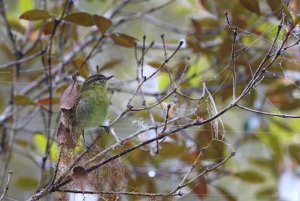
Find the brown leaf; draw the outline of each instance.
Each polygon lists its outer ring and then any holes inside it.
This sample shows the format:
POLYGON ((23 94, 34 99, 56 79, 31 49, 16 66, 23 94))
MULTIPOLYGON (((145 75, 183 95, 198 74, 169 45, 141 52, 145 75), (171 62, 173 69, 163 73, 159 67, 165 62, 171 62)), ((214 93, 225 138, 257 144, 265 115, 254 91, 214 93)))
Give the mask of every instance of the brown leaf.
POLYGON ((54 104, 58 104, 59 102, 59 98, 51 98, 53 99, 47 98, 43 98, 45 99, 41 99, 37 100, 37 104, 40 105, 45 105, 54 104))
POLYGON ((53 33, 54 25, 54 21, 50 21, 46 23, 44 28, 43 33, 46 35, 52 34, 53 33))
POLYGON ((65 90, 62 95, 60 99, 60 108, 69 110, 72 109, 75 104, 77 96, 79 92, 80 85, 76 82, 72 81, 69 85, 65 90))
POLYGON ((61 146, 65 146, 70 149, 74 149, 76 146, 76 144, 73 139, 71 135, 70 129, 65 127, 63 124, 64 123, 60 123, 58 128, 57 131, 56 137, 57 139, 58 144, 63 145, 61 146))
POLYGON ((77 166, 73 168, 73 171, 72 178, 76 186, 82 191, 84 191, 87 184, 88 178, 88 174, 86 170, 81 166, 77 166))
POLYGON ((290 146, 289 144, 288 150, 291 158, 297 162, 299 165, 300 163, 300 148, 299 144, 291 144, 290 146))
POLYGON ((208 194, 208 190, 207 183, 204 177, 202 176, 203 177, 199 177, 198 181, 197 179, 197 184, 193 186, 195 187, 191 188, 193 189, 193 193, 194 191, 201 199, 201 200, 205 198, 208 194))
POLYGON ((260 9, 258 0, 239 0, 240 3, 247 9, 252 12, 257 13, 255 14, 260 15, 260 9))
POLYGON ((158 61, 151 61, 147 63, 149 64, 147 65, 149 65, 155 68, 160 68, 162 64, 162 62, 158 61))
POLYGON ((110 35, 110 38, 117 44, 121 46, 130 48, 135 46, 136 42, 137 39, 133 37, 126 34, 120 33, 114 33, 110 35))
POLYGON ((24 13, 20 15, 22 16, 18 17, 21 19, 33 21, 38 20, 44 20, 52 17, 47 11, 38 9, 34 9, 32 10, 27 11, 24 13))
POLYGON ((92 16, 88 13, 82 12, 75 12, 77 13, 72 13, 68 15, 63 19, 65 20, 71 22, 78 25, 87 26, 93 26, 94 24, 92 16))
MULTIPOLYGON (((162 67, 162 63, 163 64, 161 61, 156 61, 154 60, 147 63, 147 64, 154 68, 158 69, 158 68, 162 67)), ((169 66, 166 64, 163 65, 165 66, 160 70, 163 72, 168 72, 167 68, 168 69, 169 69, 170 72, 170 66, 169 66)))
POLYGON ((112 68, 118 64, 122 62, 122 60, 118 59, 114 60, 113 60, 106 63, 102 65, 103 66, 99 69, 98 73, 100 73, 105 70, 108 69, 112 68))
POLYGON ((94 24, 96 25, 103 35, 107 32, 107 31, 112 25, 112 21, 109 19, 102 16, 94 15, 93 16, 94 24))
POLYGON ((71 61, 71 62, 73 66, 74 66, 76 70, 78 70, 80 75, 85 78, 88 78, 89 76, 89 69, 87 64, 83 58, 77 58, 71 61), (82 68, 79 68, 80 67, 82 68))

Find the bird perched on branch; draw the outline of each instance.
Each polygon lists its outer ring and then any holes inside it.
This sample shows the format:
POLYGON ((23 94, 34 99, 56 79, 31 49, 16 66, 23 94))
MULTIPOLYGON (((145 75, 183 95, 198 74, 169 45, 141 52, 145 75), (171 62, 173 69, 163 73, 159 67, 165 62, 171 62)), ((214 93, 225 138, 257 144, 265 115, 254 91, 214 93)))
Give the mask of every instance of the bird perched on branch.
MULTIPOLYGON (((62 112, 62 123, 60 126, 63 131, 61 134, 58 130, 57 136, 68 133, 68 131, 73 144, 76 144, 80 134, 84 135, 84 129, 90 128, 98 126, 102 126, 106 119, 108 113, 109 105, 109 101, 107 95, 107 81, 113 77, 113 76, 106 77, 106 76, 100 74, 96 74, 86 79, 82 85, 80 90, 78 94, 72 96, 72 93, 76 93, 76 88, 75 84, 71 85, 66 89, 61 98, 60 105, 62 112)), ((65 136, 62 137, 63 141, 67 141, 65 136)), ((68 143, 62 142, 63 145, 68 143)))

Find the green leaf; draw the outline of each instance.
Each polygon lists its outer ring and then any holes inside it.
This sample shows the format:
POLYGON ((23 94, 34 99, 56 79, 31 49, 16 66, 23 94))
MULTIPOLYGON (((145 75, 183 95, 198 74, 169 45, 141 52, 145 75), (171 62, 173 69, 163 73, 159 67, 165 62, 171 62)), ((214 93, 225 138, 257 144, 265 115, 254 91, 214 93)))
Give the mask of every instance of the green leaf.
POLYGON ((272 196, 276 195, 276 191, 278 191, 272 187, 268 188, 266 188, 258 191, 256 194, 256 198, 261 200, 262 199, 267 199, 271 197, 272 196))
POLYGON ((103 16, 93 15, 93 17, 94 23, 101 32, 104 35, 107 31, 112 25, 112 21, 111 20, 104 17, 103 16))
POLYGON ((223 194, 227 201, 237 201, 237 198, 228 191, 225 189, 221 187, 218 187, 218 186, 214 188, 218 189, 219 192, 223 194))
POLYGON ((260 183, 265 181, 265 178, 260 174, 256 172, 252 171, 240 171, 242 172, 238 172, 233 175, 236 176, 238 178, 242 179, 244 181, 252 183, 260 183))
POLYGON ((289 9, 286 5, 287 4, 282 3, 281 6, 282 4, 283 11, 284 11, 291 22, 294 23, 293 20, 292 14, 291 13, 289 9))
POLYGON ((173 157, 175 158, 179 156, 179 153, 183 153, 185 149, 186 149, 185 144, 180 145, 176 143, 172 142, 161 142, 160 145, 160 156, 164 157, 165 158, 169 158, 173 157), (175 154, 176 153, 178 154, 175 154))
POLYGON ((300 24, 300 15, 299 15, 297 16, 296 16, 295 20, 294 18, 294 23, 295 25, 300 24))
POLYGON ((133 37, 123 33, 114 33, 110 35, 110 38, 117 44, 121 46, 130 48, 135 46, 136 42, 137 39, 133 37))
POLYGON ((273 165, 273 161, 269 159, 263 158, 254 158, 256 159, 251 159, 248 161, 254 164, 255 165, 260 167, 258 168, 267 168, 271 166, 269 165, 273 165))
POLYGON ((78 25, 87 26, 92 26, 94 25, 93 18, 89 13, 81 12, 75 12, 77 13, 72 13, 68 15, 63 19, 65 20, 71 22, 78 25))
POLYGON ((159 75, 158 79, 159 85, 158 84, 159 90, 163 91, 164 90, 168 87, 170 83, 170 79, 168 73, 163 72, 162 71, 159 75))
POLYGON ((273 153, 272 156, 273 160, 277 163, 279 163, 281 160, 282 156, 282 152, 281 148, 282 146, 278 138, 278 136, 274 135, 270 135, 269 139, 270 147, 271 148, 273 153))
MULTIPOLYGON (((40 150, 40 153, 44 153, 46 149, 47 143, 47 137, 45 133, 41 133, 38 132, 34 133, 34 142, 39 150, 40 150)), ((57 155, 58 155, 57 153, 58 147, 56 143, 54 142, 50 145, 52 145, 50 148, 50 155, 52 160, 57 161, 57 155)))
POLYGON ((256 15, 260 15, 260 11, 259 4, 258 0, 239 0, 240 3, 247 9, 252 12, 258 14, 256 15))
POLYGON ((22 15, 18 18, 31 21, 40 20, 44 20, 52 17, 48 12, 44 10, 34 9, 32 10, 30 10, 22 14, 20 14, 22 15))
POLYGON ((35 1, 21 0, 16 1, 18 2, 18 9, 20 13, 24 13, 26 11, 34 9, 34 4, 33 2, 35 1))
POLYGON ((38 183, 37 179, 34 178, 29 176, 19 176, 21 177, 17 177, 14 183, 16 186, 24 190, 32 190, 37 188, 38 187, 38 183))
POLYGON ((17 105, 34 105, 35 103, 30 97, 23 95, 18 95, 14 96, 14 103, 17 105))

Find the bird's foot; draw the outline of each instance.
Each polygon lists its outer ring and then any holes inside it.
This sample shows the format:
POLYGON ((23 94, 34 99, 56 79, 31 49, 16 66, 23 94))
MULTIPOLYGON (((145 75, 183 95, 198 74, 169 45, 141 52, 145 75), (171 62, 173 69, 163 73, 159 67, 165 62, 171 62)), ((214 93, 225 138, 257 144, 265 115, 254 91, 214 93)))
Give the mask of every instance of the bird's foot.
POLYGON ((84 145, 86 150, 90 150, 91 149, 91 145, 89 143, 85 142, 84 141, 84 145))
POLYGON ((86 151, 87 150, 91 149, 91 146, 85 138, 85 134, 83 129, 82 131, 83 143, 85 147, 86 151))
POLYGON ((109 133, 107 134, 111 133, 111 128, 108 126, 99 126, 104 129, 106 133, 109 133))

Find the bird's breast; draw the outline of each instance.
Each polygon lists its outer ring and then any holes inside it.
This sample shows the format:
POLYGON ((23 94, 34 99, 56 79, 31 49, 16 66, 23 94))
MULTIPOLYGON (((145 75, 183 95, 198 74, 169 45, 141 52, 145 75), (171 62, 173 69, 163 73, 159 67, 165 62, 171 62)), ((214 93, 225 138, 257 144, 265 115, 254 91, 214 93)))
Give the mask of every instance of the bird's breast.
POLYGON ((108 111, 108 100, 106 95, 102 95, 93 91, 89 92, 81 93, 78 100, 76 107, 76 113, 75 117, 76 121, 75 120, 76 125, 77 125, 82 128, 87 128, 99 126, 103 125, 104 122, 106 118, 108 111))

